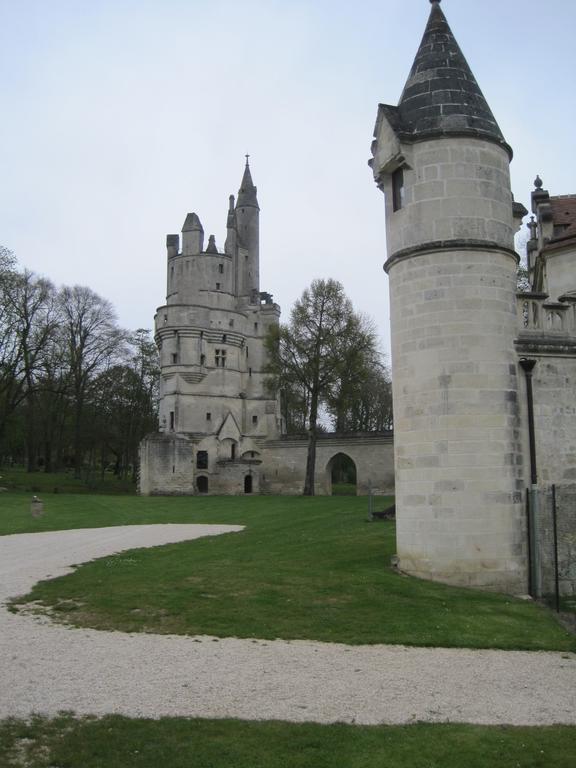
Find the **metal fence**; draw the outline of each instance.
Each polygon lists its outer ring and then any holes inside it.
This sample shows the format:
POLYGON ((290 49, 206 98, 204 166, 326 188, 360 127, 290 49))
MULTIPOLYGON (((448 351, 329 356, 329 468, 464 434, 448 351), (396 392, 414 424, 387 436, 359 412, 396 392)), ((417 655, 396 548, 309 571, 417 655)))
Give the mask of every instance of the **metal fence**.
POLYGON ((576 483, 529 491, 527 509, 528 519, 530 559, 530 591, 533 596, 546 600, 559 609, 563 599, 576 600, 576 483))

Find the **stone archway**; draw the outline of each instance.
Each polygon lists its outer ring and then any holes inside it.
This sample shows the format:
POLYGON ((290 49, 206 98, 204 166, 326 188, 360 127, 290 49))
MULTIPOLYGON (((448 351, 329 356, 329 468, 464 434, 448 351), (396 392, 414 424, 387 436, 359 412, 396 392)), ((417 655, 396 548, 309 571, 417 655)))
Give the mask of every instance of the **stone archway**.
POLYGON ((330 459, 326 467, 326 475, 325 479, 326 487, 326 491, 328 495, 357 495, 357 469, 356 464, 352 458, 346 453, 339 452, 330 459))
POLYGON ((249 474, 245 476, 244 481, 244 493, 247 494, 251 494, 253 491, 253 475, 249 474))

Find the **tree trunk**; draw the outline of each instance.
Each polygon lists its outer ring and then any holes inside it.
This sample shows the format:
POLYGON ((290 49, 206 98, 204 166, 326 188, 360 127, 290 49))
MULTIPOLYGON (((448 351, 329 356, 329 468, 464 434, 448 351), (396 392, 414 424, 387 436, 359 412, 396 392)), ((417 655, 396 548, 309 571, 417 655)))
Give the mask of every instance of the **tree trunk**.
POLYGON ((38 443, 36 431, 35 406, 34 394, 30 388, 28 394, 26 412, 26 437, 27 459, 27 473, 35 472, 37 468, 37 461, 38 443))
POLYGON ((83 456, 82 451, 82 424, 81 424, 83 405, 81 397, 77 392, 74 413, 74 479, 81 479, 82 475, 83 456))
POLYGON ((308 496, 315 496, 315 474, 316 452, 317 428, 318 402, 318 392, 316 388, 312 392, 310 408, 309 431, 306 470, 303 495, 308 496))

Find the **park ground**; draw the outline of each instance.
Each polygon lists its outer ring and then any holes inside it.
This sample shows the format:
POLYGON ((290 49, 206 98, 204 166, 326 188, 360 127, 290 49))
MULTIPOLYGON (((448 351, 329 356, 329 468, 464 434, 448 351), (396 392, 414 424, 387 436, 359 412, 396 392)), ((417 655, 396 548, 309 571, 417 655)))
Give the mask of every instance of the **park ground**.
MULTIPOLYGON (((106 558, 78 567, 73 574, 41 583, 11 606, 14 611, 33 606, 68 624, 99 629, 224 637, 303 639, 358 645, 380 643, 425 646, 575 651, 575 641, 544 608, 529 602, 414 580, 396 573, 387 566, 395 545, 392 522, 367 523, 367 500, 361 497, 303 498, 252 497, 164 498, 70 493, 49 483, 22 491, 14 490, 0 494, 0 534, 148 523, 227 523, 247 526, 241 534, 185 542, 106 558), (46 514, 35 521, 29 515, 30 490, 43 494, 46 514)), ((428 768, 460 766, 573 766, 576 754, 576 729, 569 727, 520 728, 459 725, 361 726, 173 719, 153 721, 117 717, 77 718, 71 713, 55 719, 9 720, 0 724, 0 765, 69 768, 79 766, 152 766, 162 759, 167 766, 262 768, 313 766, 428 768)))

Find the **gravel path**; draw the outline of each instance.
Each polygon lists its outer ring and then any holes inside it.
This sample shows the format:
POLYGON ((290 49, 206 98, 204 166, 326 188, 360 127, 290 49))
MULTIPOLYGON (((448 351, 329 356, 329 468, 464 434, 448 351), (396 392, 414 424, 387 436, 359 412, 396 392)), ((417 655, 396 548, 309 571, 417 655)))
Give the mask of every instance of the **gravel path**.
POLYGON ((151 635, 66 628, 28 615, 13 615, 4 608, 6 598, 27 592, 36 581, 68 572, 70 565, 132 548, 155 545, 242 530, 239 526, 182 525, 147 525, 0 536, 0 717, 29 715, 32 711, 53 715, 63 709, 82 714, 120 713, 132 717, 176 716, 362 723, 405 723, 419 720, 521 725, 576 724, 576 654, 409 648, 398 646, 352 646, 301 641, 270 641, 151 635))

